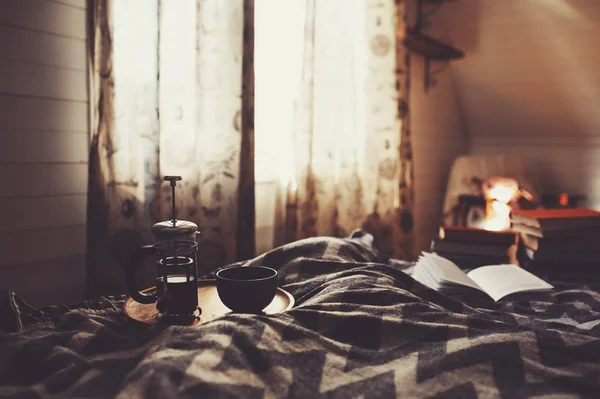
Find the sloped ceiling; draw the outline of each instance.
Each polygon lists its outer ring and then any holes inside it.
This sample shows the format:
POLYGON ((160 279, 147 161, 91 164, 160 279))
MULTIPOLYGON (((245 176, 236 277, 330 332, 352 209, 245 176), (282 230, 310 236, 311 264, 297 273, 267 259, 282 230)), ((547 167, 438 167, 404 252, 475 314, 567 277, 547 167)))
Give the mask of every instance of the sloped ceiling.
POLYGON ((466 57, 462 60, 450 64, 454 76, 458 99, 466 132, 471 137, 497 136, 534 138, 563 136, 567 134, 574 137, 600 136, 600 0, 457 0, 446 4, 435 14, 430 31, 439 38, 446 39, 465 51, 466 57))

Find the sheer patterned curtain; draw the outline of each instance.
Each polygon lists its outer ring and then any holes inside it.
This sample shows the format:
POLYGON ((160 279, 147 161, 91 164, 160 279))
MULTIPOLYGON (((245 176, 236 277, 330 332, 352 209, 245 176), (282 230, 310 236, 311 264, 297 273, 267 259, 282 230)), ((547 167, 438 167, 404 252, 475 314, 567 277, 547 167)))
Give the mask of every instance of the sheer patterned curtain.
POLYGON ((410 58, 401 44, 406 30, 405 2, 401 0, 306 0, 302 74, 293 134, 294 171, 287 187, 286 205, 287 215, 280 220, 285 226, 286 240, 321 235, 346 236, 354 229, 361 227, 375 235, 377 244, 384 253, 407 259, 413 258, 413 217, 412 209, 414 198, 412 157, 408 101, 410 72, 410 58))
MULTIPOLYGON (((200 248, 202 271, 254 255, 254 23, 253 0, 94 0, 90 8, 92 129, 88 211, 88 292, 90 296, 122 291, 123 270, 132 251, 144 243, 152 243, 149 229, 153 223, 169 218, 170 190, 161 177, 171 173, 185 177, 178 191, 179 218, 196 222, 201 230, 200 248)), ((373 233, 381 249, 396 256, 411 258, 413 186, 408 104, 409 58, 400 44, 405 32, 405 1, 398 0, 294 0, 303 2, 304 41, 297 46, 302 59, 296 93, 297 101, 287 140, 279 140, 277 150, 288 155, 289 165, 280 168, 286 191, 279 202, 287 212, 278 213, 277 238, 288 240, 318 235, 344 236, 359 226, 373 233)), ((273 48, 272 58, 276 63, 281 55, 273 48)), ((154 272, 148 267, 148 282, 154 272)))
MULTIPOLYGON (((197 223, 202 234, 199 240, 201 272, 236 260, 253 256, 254 250, 253 21, 253 0, 94 0, 90 10, 91 44, 90 48, 92 119, 88 213, 88 296, 124 291, 123 270, 132 252, 144 243, 153 243, 149 228, 156 222, 170 218, 170 187, 161 180, 163 175, 183 175, 183 180, 178 187, 178 218, 197 223)), ((143 281, 150 284, 154 271, 149 267, 143 281)))

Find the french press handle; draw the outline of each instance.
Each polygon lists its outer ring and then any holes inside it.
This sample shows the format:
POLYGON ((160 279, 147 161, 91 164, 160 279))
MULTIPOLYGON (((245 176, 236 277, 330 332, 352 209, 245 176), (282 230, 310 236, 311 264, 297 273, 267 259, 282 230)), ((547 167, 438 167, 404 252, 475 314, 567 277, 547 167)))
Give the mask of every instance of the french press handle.
POLYGON ((137 286, 135 276, 135 271, 138 266, 142 264, 143 259, 147 256, 155 255, 155 250, 153 245, 145 245, 140 248, 133 254, 132 259, 126 270, 126 283, 128 292, 135 301, 144 304, 149 304, 157 302, 157 297, 154 292, 148 293, 140 292, 137 286))

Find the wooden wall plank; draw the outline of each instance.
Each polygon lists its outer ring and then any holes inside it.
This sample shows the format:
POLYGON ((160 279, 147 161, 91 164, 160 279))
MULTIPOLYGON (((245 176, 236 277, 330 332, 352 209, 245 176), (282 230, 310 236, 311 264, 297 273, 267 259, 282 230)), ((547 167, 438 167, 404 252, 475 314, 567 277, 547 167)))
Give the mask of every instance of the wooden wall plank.
POLYGON ((0 75, 6 78, 0 80, 0 93, 5 94, 9 94, 75 101, 86 102, 88 97, 87 92, 87 73, 80 71, 59 69, 37 65, 27 64, 12 61, 0 60, 0 75))
POLYGON ((49 35, 44 33, 20 28, 0 25, 0 58, 44 65, 68 68, 85 72, 87 67, 86 50, 86 43, 82 41, 68 38, 49 35))
POLYGON ((4 176, 10 183, 0 185, 0 198, 39 196, 53 196, 62 195, 87 194, 88 164, 83 164, 76 165, 70 164, 64 165, 58 164, 46 165, 48 164, 0 164, 0 175, 4 176))
POLYGON ((84 224, 86 221, 87 195, 73 195, 75 196, 31 198, 0 198, 0 232, 21 231, 32 229, 84 224))
POLYGON ((86 268, 86 244, 87 172, 89 130, 88 121, 86 42, 86 0, 0 0, 0 118, 0 172, 10 178, 0 189, 0 272, 0 288, 13 289, 23 298, 38 306, 83 300, 86 268))
POLYGON ((86 15, 85 10, 67 6, 63 4, 41 0, 2 0, 0 3, 0 24, 4 24, 12 26, 17 26, 64 36, 85 40, 86 36, 86 15))
POLYGON ((80 225, 43 229, 38 229, 16 232, 0 233, 0 266, 0 271, 4 268, 24 263, 39 262, 45 260, 65 258, 76 255, 85 255, 86 247, 86 226, 82 224, 80 225))
POLYGON ((73 303, 83 300, 86 274, 85 263, 85 256, 77 255, 72 257, 15 265, 11 267, 2 268, 2 279, 0 279, 0 289, 10 289, 16 292, 18 296, 35 306, 44 306, 65 303, 73 303))
POLYGON ((5 141, 0 147, 0 163, 55 163, 60 162, 67 163, 86 163, 88 159, 88 136, 80 134, 58 134, 14 132, 0 130, 0 135, 6 137, 10 137, 10 140, 5 141))
POLYGON ((31 98, 16 97, 8 95, 0 95, 0 129, 35 130, 50 130, 62 132, 78 132, 87 134, 88 130, 88 105, 84 103, 79 103, 31 98))

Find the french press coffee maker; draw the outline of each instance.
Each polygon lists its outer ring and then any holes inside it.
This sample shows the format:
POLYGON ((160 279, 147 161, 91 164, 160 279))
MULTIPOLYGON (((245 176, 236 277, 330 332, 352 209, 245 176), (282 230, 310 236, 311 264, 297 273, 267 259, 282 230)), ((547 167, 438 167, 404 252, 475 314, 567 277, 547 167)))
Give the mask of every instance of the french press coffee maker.
POLYGON ((128 290, 133 300, 145 304, 156 303, 158 311, 165 316, 192 317, 198 317, 201 311, 198 305, 197 282, 197 251, 198 245, 195 240, 197 232, 197 226, 194 222, 176 220, 175 193, 176 182, 182 180, 182 176, 165 176, 164 180, 169 181, 172 191, 172 219, 154 224, 151 229, 155 239, 155 244, 141 247, 135 254, 132 261, 127 269, 126 280, 128 290), (156 290, 149 292, 139 292, 135 280, 135 271, 145 258, 153 255, 155 259, 156 271, 156 290))

